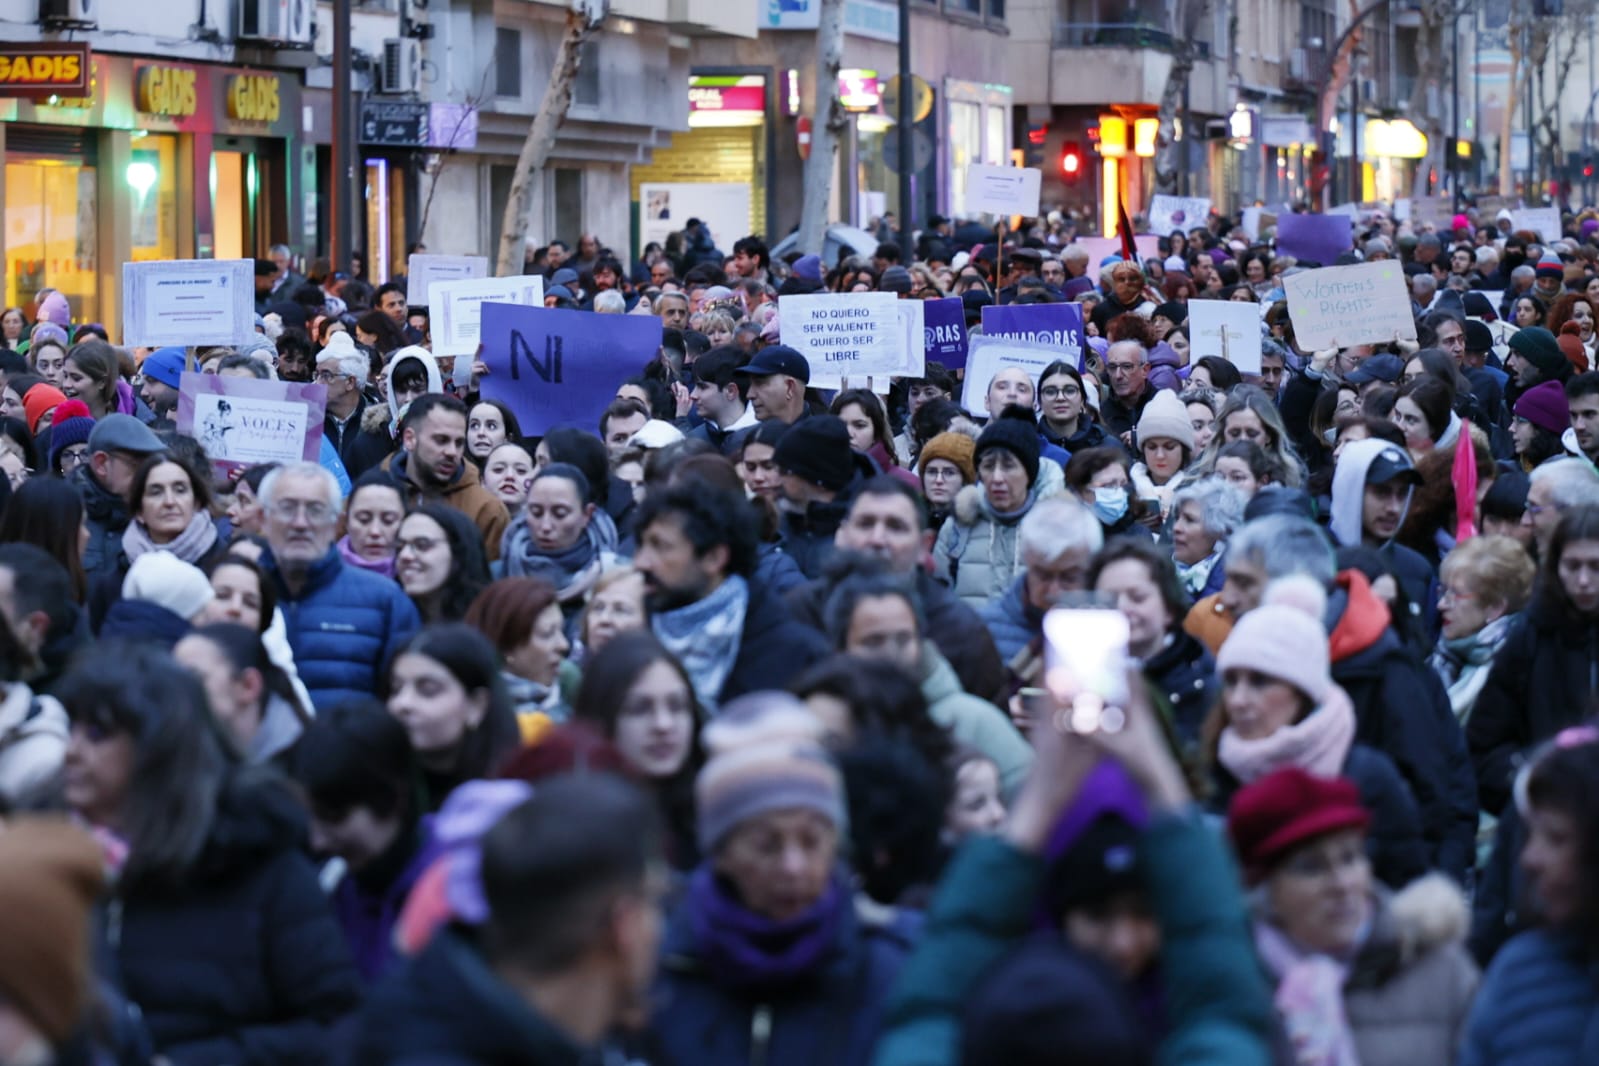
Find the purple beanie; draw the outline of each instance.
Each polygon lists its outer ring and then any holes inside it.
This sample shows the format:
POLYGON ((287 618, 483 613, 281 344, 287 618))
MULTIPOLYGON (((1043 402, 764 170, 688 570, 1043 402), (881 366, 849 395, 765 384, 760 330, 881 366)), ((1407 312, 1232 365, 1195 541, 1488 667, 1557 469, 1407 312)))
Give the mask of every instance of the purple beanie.
POLYGON ((1519 398, 1514 407, 1514 415, 1558 436, 1570 427, 1570 411, 1563 384, 1551 379, 1528 390, 1519 398))
POLYGON ((65 329, 71 325, 71 310, 67 297, 59 291, 51 291, 39 305, 35 319, 51 322, 65 329))
POLYGON ((1581 236, 1585 240, 1591 236, 1597 230, 1599 230, 1599 218, 1587 218, 1581 223, 1580 230, 1581 236))

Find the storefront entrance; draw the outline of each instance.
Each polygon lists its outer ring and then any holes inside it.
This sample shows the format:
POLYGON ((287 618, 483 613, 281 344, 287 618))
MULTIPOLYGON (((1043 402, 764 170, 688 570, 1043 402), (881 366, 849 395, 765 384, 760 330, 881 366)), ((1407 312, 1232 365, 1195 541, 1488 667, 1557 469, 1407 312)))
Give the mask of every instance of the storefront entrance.
POLYGON ((38 290, 47 286, 60 290, 68 299, 76 322, 101 320, 98 292, 97 215, 98 191, 93 137, 85 138, 76 131, 60 133, 12 125, 8 131, 5 170, 5 306, 22 307, 27 318, 32 319, 32 301, 38 290))

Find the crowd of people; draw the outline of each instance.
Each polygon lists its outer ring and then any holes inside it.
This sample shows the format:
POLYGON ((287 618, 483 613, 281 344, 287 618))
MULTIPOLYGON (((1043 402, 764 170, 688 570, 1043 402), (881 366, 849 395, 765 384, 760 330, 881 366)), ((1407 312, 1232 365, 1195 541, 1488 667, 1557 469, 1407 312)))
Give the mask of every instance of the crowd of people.
POLYGON ((1307 352, 1297 342, 1281 279, 1311 268, 1224 218, 1162 237, 1160 256, 1093 262, 1061 218, 1024 226, 1001 251, 977 228, 933 217, 910 255, 887 241, 870 257, 772 256, 753 235, 723 256, 702 226, 628 267, 594 235, 529 251, 549 306, 659 317, 661 347, 604 407, 534 436, 480 388, 487 366, 431 352, 428 316, 395 280, 376 287, 276 247, 258 270, 258 335, 233 348, 120 349, 51 289, 0 324, 0 1064, 633 1063, 639 1066, 1048 1062, 1508 1066, 1599 1061, 1599 362, 1599 212, 1566 218, 1561 240, 1515 231, 1507 214, 1416 228, 1370 212, 1341 263, 1392 259, 1404 268, 1419 339, 1307 352), (961 300, 974 334, 987 304, 1080 303, 1087 339, 1038 373, 1008 365, 980 383, 936 362, 887 390, 817 391, 806 356, 782 340, 782 297, 858 290, 961 300), (222 469, 172 418, 188 370, 325 385, 320 461, 222 469), (1098 719, 1053 667, 1048 612, 1061 606, 1113 610, 1127 623, 1125 705, 1098 719), (1260 306, 1261 372, 1189 354, 1189 307, 1210 298, 1260 306))

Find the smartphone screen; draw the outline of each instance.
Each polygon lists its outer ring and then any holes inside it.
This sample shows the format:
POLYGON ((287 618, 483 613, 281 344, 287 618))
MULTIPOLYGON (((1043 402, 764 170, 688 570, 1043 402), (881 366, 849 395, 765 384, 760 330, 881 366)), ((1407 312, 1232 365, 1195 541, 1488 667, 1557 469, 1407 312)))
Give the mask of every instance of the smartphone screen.
POLYGON ((1046 685, 1059 703, 1068 709, 1069 727, 1076 732, 1117 731, 1126 719, 1124 709, 1129 698, 1127 683, 1129 624, 1118 610, 1058 608, 1047 611, 1044 621, 1046 656, 1046 685))

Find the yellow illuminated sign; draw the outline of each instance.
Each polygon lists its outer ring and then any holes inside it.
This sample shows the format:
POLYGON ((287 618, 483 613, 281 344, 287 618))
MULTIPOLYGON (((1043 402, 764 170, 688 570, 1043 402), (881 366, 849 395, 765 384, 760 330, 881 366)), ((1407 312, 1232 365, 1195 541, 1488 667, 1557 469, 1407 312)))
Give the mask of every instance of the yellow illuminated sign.
POLYGON ((195 115, 198 108, 197 71, 189 68, 154 65, 144 67, 138 74, 136 104, 139 111, 149 114, 177 118, 186 118, 195 115))
POLYGON ((228 81, 226 96, 226 108, 228 116, 236 121, 271 123, 278 122, 281 112, 278 78, 274 76, 251 74, 233 75, 228 81))

